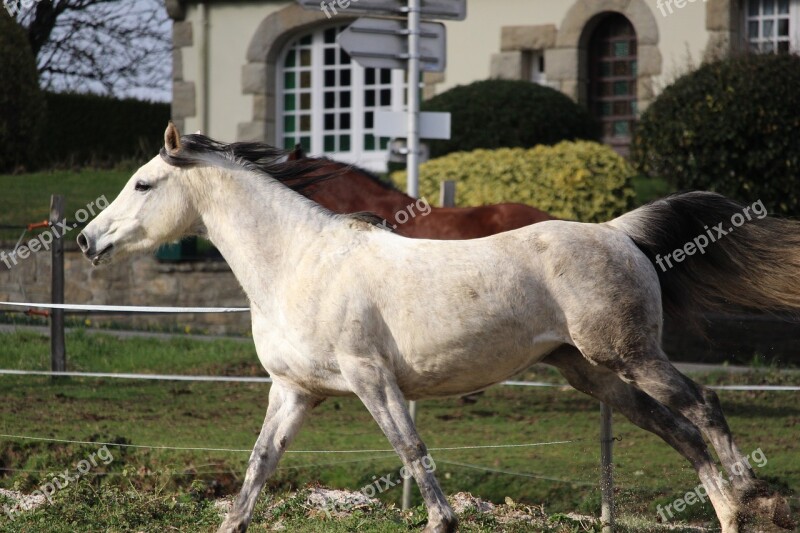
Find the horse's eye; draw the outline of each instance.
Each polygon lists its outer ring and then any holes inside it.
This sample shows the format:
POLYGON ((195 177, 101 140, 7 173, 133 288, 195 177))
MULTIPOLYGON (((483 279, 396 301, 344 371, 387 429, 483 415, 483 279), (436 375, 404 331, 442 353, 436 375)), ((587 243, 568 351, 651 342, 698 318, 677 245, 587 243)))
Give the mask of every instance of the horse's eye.
POLYGON ((138 191, 143 192, 147 191, 151 189, 151 185, 141 181, 138 181, 135 185, 135 190, 138 191))

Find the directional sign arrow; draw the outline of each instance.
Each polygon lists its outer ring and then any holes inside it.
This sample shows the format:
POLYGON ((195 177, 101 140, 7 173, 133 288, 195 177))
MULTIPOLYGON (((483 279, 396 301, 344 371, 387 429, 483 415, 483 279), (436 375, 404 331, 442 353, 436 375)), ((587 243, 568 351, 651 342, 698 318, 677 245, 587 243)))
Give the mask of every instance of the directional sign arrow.
MULTIPOLYGON (((360 18, 338 35, 338 43, 354 60, 364 67, 399 69, 405 69, 408 58, 408 31, 404 22, 392 19, 360 18)), ((420 30, 420 62, 422 70, 439 72, 444 71, 446 64, 446 29, 442 23, 422 23, 420 30)))
MULTIPOLYGON (((306 9, 324 12, 330 19, 340 14, 353 15, 359 14, 393 16, 405 16, 408 12, 407 0, 295 0, 306 9)), ((464 20, 466 16, 466 0, 422 0, 420 13, 423 19, 434 20, 464 20)))

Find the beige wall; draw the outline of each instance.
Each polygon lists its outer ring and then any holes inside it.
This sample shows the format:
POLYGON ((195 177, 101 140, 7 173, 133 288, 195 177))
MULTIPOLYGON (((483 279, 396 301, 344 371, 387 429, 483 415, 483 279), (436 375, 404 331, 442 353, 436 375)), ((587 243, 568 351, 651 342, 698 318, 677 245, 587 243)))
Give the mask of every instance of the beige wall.
MULTIPOLYGON (((195 83, 196 113, 183 121, 186 132, 202 129, 211 136, 226 141, 236 140, 241 131, 239 125, 261 120, 259 109, 265 105, 274 106, 274 101, 268 98, 254 101, 253 94, 244 94, 242 83, 242 68, 248 63, 247 52, 255 32, 265 18, 295 3, 290 1, 268 2, 255 0, 242 2, 214 2, 209 4, 208 17, 209 69, 207 75, 210 104, 207 120, 203 118, 204 85, 201 79, 202 42, 204 29, 198 4, 192 3, 187 7, 186 20, 193 28, 193 44, 180 48, 183 81, 195 83)), ((501 33, 504 26, 553 25, 559 30, 574 0, 468 0, 468 20, 446 23, 448 31, 448 67, 441 82, 431 87, 427 94, 440 93, 454 86, 488 78, 493 55, 500 52, 501 33)), ((661 56, 661 74, 653 77, 653 88, 656 93, 678 76, 701 62, 709 39, 706 23, 706 2, 696 0, 666 16, 657 9, 655 0, 638 0, 651 11, 658 28, 658 46, 661 56)), ((709 0, 709 2, 722 2, 726 0, 709 0)), ((275 84, 271 78, 266 83, 275 84)))
MULTIPOLYGON (((573 0, 468 0, 468 19, 462 22, 446 22, 448 36, 448 65, 444 82, 436 85, 436 94, 458 85, 488 78, 490 73, 491 56, 499 52, 502 26, 515 26, 552 24, 559 28, 573 0)), ((659 46, 663 61, 663 75, 656 78, 657 84, 667 83, 688 69, 690 57, 696 67, 701 62, 708 39, 706 28, 706 5, 700 0, 689 3, 682 9, 675 9, 674 13, 665 17, 656 7, 655 0, 646 0, 647 5, 651 7, 659 29, 659 46)))
MULTIPOLYGON (((253 108, 253 96, 242 92, 242 68, 246 62, 247 50, 259 23, 270 14, 293 2, 250 2, 212 3, 207 11, 209 68, 208 73, 209 110, 206 133, 214 138, 226 141, 236 141, 238 124, 252 120, 253 108)), ((182 49, 183 57, 184 80, 195 82, 197 98, 197 116, 185 119, 185 128, 188 133, 202 128, 202 103, 203 85, 200 80, 202 39, 201 9, 193 4, 188 6, 186 20, 193 25, 194 45, 182 49)))

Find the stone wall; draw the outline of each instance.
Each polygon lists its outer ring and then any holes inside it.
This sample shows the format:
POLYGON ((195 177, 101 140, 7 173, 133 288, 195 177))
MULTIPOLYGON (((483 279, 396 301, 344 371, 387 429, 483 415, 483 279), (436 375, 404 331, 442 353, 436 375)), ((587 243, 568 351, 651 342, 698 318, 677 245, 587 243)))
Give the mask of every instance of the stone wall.
MULTIPOLYGON (((119 305, 209 307, 248 307, 247 299, 227 264, 222 260, 179 263, 163 263, 150 256, 137 256, 106 267, 93 268, 74 245, 69 244, 65 254, 65 301, 69 303, 119 305)), ((205 332, 217 334, 247 333, 250 329, 250 313, 200 314, 123 314, 89 316, 95 325, 119 324, 138 328, 147 327, 166 330, 191 328, 193 332, 205 332)), ((50 302, 51 270, 50 252, 37 252, 10 268, 0 261, 0 300, 16 302, 50 302)), ((1 243, 0 249, 8 250, 13 247, 13 243, 1 243)))

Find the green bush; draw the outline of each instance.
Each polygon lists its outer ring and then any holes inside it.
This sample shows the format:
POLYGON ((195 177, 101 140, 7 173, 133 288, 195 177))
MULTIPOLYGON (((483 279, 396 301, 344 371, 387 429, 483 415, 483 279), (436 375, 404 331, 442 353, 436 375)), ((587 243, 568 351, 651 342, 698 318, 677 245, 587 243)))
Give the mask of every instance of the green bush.
POLYGON ((150 158, 156 155, 163 142, 163 132, 170 117, 170 105, 166 103, 156 103, 131 99, 117 99, 112 97, 89 94, 59 93, 46 93, 48 109, 46 124, 48 139, 45 155, 48 159, 49 164, 59 166, 112 165, 124 160, 150 158))
MULTIPOLYGON (((493 150, 480 149, 470 152, 459 152, 426 162, 420 167, 419 188, 421 197, 437 199, 440 181, 452 180, 457 182, 456 196, 457 205, 470 206, 509 202, 520 202, 539 208, 559 218, 591 222, 601 222, 615 217, 632 208, 635 194, 632 184, 635 172, 625 159, 608 147, 594 142, 583 141, 573 142, 565 141, 553 146, 538 146, 532 149, 504 148, 493 150)), ((404 187, 407 175, 403 170, 392 175, 393 180, 404 187)))
POLYGON ((786 215, 800 216, 800 89, 800 57, 793 55, 761 55, 749 54, 705 65, 682 77, 663 91, 643 115, 638 125, 632 156, 636 165, 646 174, 667 179, 677 188, 711 190, 745 202, 760 199, 771 211, 786 215))
POLYGON ((422 107, 424 111, 450 112, 452 116, 452 136, 450 140, 430 141, 431 157, 438 157, 456 151, 470 151, 478 148, 531 147, 541 144, 552 145, 564 140, 575 140, 580 139, 599 140, 599 125, 586 110, 558 91, 536 84, 524 81, 498 80, 485 80, 451 89, 423 103, 422 107))
POLYGON ((30 48, 25 32, 4 9, 0 9, 0 81, 0 148, 0 171, 11 170, 20 165, 27 165, 33 160, 40 135, 44 110, 44 101, 38 83, 38 75, 35 58, 30 48))

